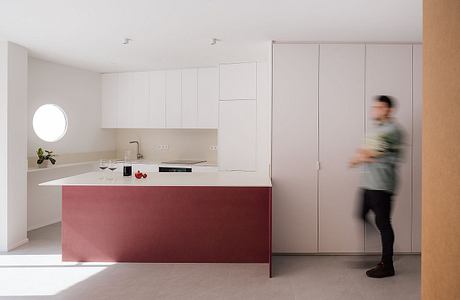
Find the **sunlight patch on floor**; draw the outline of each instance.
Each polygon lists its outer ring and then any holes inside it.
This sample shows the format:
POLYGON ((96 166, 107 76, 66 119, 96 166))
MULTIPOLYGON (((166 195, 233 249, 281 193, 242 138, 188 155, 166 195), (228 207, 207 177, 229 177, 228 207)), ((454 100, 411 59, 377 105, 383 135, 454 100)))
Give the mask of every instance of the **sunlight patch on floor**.
POLYGON ((102 271, 114 263, 88 263, 66 262, 61 262, 61 255, 0 255, 0 296, 36 296, 55 295, 60 292, 102 271))

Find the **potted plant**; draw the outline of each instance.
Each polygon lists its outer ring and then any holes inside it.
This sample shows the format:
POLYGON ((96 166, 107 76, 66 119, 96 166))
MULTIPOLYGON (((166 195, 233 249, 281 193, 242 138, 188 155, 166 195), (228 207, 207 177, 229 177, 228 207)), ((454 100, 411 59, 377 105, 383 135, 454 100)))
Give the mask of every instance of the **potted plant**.
POLYGON ((56 162, 55 158, 55 154, 53 154, 53 151, 45 150, 41 149, 43 148, 38 148, 37 153, 38 158, 37 163, 38 167, 41 168, 45 168, 48 166, 48 162, 50 162, 54 165, 56 162))

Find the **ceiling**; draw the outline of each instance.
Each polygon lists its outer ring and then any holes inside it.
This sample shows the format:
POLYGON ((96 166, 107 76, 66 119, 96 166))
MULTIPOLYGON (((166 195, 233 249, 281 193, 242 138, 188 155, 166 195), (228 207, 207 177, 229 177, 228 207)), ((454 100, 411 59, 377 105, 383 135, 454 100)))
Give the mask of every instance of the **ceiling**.
POLYGON ((39 0, 0 0, 0 40, 8 40, 27 47, 32 56, 55 62, 101 72, 160 69, 212 65, 222 62, 261 59, 267 58, 270 50, 268 40, 280 41, 367 42, 420 42, 422 38, 422 0, 222 0, 39 0), (215 45, 210 45, 210 40, 215 37, 222 40, 215 45), (124 38, 132 38, 130 45, 122 45, 124 38))

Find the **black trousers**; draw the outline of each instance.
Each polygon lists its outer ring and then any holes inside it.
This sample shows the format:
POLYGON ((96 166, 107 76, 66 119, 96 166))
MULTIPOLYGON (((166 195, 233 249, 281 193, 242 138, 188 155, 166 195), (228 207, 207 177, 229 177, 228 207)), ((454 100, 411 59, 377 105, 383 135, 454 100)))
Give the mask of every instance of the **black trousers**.
POLYGON ((371 209, 375 215, 375 223, 380 232, 382 247, 382 262, 392 264, 393 255, 394 233, 391 223, 392 199, 393 194, 387 191, 363 189, 362 192, 362 199, 361 218, 367 223, 367 215, 371 209))

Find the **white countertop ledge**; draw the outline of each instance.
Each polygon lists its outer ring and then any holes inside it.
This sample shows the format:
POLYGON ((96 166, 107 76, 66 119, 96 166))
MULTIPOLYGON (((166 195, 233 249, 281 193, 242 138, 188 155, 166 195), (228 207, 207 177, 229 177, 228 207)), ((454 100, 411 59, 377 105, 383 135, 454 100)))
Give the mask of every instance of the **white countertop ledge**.
POLYGON ((39 184, 41 186, 179 186, 205 186, 228 187, 272 187, 271 178, 267 175, 254 172, 243 172, 239 171, 227 172, 222 171, 205 173, 173 173, 148 173, 147 178, 138 179, 133 176, 129 177, 125 177, 119 172, 110 173, 97 171, 98 172, 90 172, 78 175, 50 181, 39 184))

